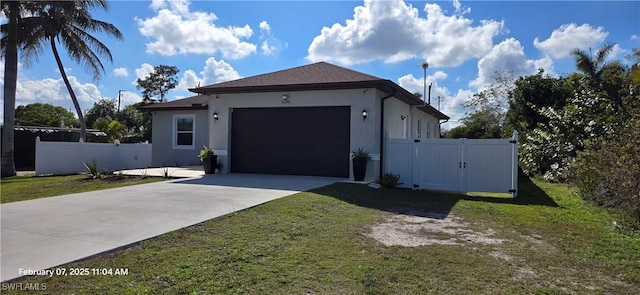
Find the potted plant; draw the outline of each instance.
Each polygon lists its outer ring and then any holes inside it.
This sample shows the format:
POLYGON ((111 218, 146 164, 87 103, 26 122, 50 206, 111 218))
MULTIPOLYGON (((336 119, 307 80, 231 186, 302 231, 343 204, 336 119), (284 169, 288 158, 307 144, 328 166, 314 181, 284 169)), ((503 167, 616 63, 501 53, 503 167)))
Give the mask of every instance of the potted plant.
POLYGON ((361 147, 352 152, 352 160, 354 180, 357 181, 363 181, 365 176, 367 167, 367 163, 371 158, 370 154, 361 147))
POLYGON ((200 152, 198 156, 203 165, 203 167, 205 174, 214 174, 217 167, 217 156, 213 150, 206 146, 203 146, 203 148, 200 152))

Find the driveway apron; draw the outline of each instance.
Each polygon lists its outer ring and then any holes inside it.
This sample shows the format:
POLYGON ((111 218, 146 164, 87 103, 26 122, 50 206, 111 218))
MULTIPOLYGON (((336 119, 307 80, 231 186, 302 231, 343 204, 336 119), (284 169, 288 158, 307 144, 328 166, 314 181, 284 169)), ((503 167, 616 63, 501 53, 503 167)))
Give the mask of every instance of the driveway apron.
POLYGON ((23 276, 25 272, 46 269, 114 249, 227 214, 299 192, 335 183, 344 179, 321 177, 242 174, 221 174, 185 179, 181 179, 41 199, 10 203, 0 205, 1 236, 0 247, 0 282, 23 276))

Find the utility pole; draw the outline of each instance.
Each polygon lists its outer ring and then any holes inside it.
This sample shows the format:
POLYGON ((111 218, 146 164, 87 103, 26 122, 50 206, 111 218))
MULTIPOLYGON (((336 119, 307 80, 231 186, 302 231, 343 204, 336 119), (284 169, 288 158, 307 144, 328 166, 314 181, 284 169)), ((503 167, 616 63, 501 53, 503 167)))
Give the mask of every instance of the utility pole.
POLYGON ((429 65, 426 61, 422 63, 422 67, 424 71, 423 82, 423 99, 426 98, 427 98, 426 87, 426 71, 429 65))
POLYGON ((120 110, 121 98, 121 94, 123 90, 119 90, 118 95, 118 104, 117 111, 119 114, 120 110))

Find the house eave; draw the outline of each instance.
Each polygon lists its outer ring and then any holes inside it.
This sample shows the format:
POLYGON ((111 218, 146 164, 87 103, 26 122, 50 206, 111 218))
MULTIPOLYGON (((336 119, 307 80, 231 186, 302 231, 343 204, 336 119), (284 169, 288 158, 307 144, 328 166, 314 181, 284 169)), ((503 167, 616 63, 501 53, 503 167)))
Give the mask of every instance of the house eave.
POLYGON ((182 106, 170 107, 162 106, 160 104, 156 105, 151 105, 140 107, 137 109, 144 112, 161 111, 166 111, 185 110, 206 110, 208 109, 208 105, 191 106, 182 106))
POLYGON ((341 90, 350 89, 375 88, 387 93, 395 93, 397 98, 410 105, 419 105, 424 103, 418 98, 393 82, 389 80, 384 80, 380 79, 378 80, 352 81, 348 82, 325 83, 303 84, 293 84, 254 86, 230 87, 208 87, 190 88, 189 91, 202 95, 210 95, 210 96, 226 94, 254 93, 275 92, 310 91, 317 90, 341 90))

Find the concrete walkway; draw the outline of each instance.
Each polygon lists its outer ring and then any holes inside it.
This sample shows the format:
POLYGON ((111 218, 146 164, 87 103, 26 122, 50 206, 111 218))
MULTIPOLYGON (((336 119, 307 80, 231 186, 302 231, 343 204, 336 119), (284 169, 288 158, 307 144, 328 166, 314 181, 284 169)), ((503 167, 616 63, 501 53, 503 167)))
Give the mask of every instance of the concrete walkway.
POLYGON ((137 169, 125 170, 115 173, 121 173, 125 175, 138 176, 149 176, 164 177, 165 172, 169 177, 176 178, 186 178, 201 177, 205 175, 204 171, 202 166, 187 166, 185 167, 171 167, 151 168, 137 169))
POLYGON ((0 205, 1 233, 0 281, 6 281, 24 275, 20 270, 39 270, 49 268, 133 243, 217 217, 302 191, 331 184, 344 179, 319 177, 237 174, 217 174, 194 178, 182 179, 131 186, 101 191, 83 193, 5 204, 0 205))

